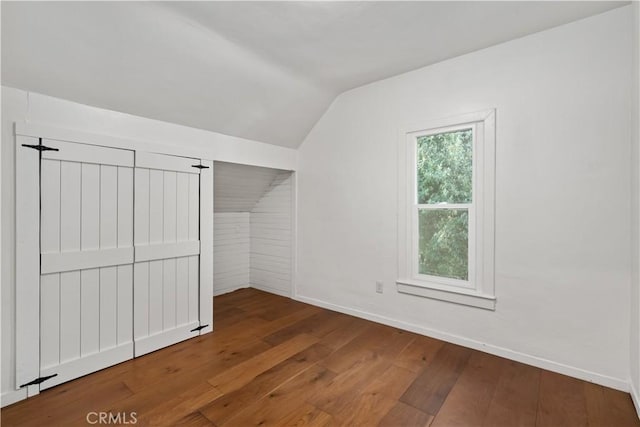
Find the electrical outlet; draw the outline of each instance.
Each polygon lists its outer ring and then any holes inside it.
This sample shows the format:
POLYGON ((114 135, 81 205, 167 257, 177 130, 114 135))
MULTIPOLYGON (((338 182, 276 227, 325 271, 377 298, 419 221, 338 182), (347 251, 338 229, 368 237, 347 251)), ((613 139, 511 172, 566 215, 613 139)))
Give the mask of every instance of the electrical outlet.
POLYGON ((376 281, 376 292, 379 293, 383 293, 383 282, 381 281, 376 281))

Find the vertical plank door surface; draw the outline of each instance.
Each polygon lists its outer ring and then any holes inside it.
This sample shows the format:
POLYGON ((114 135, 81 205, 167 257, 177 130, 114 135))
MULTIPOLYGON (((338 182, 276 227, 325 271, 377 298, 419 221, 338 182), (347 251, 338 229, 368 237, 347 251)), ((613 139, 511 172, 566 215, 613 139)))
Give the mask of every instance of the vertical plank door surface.
POLYGON ((135 187, 134 191, 135 207, 134 224, 135 232, 134 297, 134 338, 135 355, 138 356, 192 337, 199 334, 200 305, 199 292, 200 218, 200 168, 200 160, 151 153, 137 152, 135 162, 135 187))
POLYGON ((40 297, 40 377, 56 375, 39 386, 42 390, 133 357, 133 334, 132 321, 133 299, 133 177, 134 155, 133 151, 56 141, 42 141, 60 151, 44 151, 41 159, 40 190, 41 194, 40 237, 41 264, 40 297))

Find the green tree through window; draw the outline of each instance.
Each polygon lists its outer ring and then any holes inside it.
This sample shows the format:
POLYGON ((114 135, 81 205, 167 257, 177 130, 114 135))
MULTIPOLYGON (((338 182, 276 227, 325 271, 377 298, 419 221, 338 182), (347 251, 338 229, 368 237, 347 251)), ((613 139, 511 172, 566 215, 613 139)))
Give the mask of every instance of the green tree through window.
POLYGON ((473 133, 471 129, 453 131, 418 137, 416 157, 417 163, 417 201, 419 205, 418 212, 419 244, 419 273, 423 274, 468 280, 469 209, 465 205, 472 203, 473 191, 473 170, 472 165, 473 133), (464 205, 452 208, 448 204, 464 205))

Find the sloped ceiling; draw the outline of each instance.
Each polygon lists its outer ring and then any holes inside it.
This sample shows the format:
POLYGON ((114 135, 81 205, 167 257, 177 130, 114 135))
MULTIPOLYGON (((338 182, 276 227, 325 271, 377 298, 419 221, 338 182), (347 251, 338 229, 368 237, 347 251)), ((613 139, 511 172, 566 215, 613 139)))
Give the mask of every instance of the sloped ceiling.
POLYGON ((629 2, 579 2, 2 2, 2 84, 95 106, 288 147, 297 147, 337 94, 358 86, 624 5, 629 2))
POLYGON ((269 188, 275 179, 282 171, 274 169, 252 166, 221 162, 214 162, 214 212, 250 212, 256 204, 269 188))

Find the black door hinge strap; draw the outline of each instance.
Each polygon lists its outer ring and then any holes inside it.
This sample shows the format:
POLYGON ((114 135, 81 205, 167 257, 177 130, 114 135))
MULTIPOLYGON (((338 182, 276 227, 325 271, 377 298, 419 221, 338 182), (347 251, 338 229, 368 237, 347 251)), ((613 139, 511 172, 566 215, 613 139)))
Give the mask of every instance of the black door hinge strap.
POLYGON ((205 169, 209 168, 209 166, 199 165, 192 165, 192 167, 200 169, 205 169))
POLYGON ((190 331, 193 332, 201 330, 209 326, 208 324, 206 325, 202 325, 195 328, 190 331))
POLYGON ((23 147, 26 147, 35 149, 41 152, 44 151, 59 151, 59 149, 42 145, 36 145, 22 144, 23 147))
POLYGON ((32 381, 22 385, 19 387, 21 388, 32 385, 36 385, 41 383, 49 379, 57 376, 58 375, 57 373, 48 376, 40 377, 32 381))

